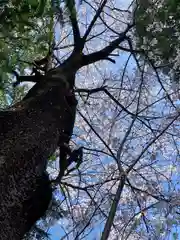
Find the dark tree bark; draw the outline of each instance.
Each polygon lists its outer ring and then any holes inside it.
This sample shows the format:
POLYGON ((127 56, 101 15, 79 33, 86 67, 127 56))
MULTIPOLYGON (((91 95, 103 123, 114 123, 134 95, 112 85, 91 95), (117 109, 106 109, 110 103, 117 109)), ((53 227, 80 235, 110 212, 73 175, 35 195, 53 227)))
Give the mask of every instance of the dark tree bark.
MULTIPOLYGON (((41 82, 37 83, 29 92, 23 100, 6 111, 0 112, 0 239, 18 240, 23 238, 24 234, 28 231, 35 222, 32 221, 32 202, 35 201, 36 194, 34 194, 36 189, 40 189, 38 184, 40 183, 39 179, 44 176, 48 157, 52 155, 59 144, 63 144, 66 140, 70 138, 67 134, 72 134, 74 123, 76 107, 77 102, 72 89, 74 82, 75 70, 69 62, 65 67, 63 66, 48 73, 41 82), (69 64, 70 72, 66 71, 69 64), (30 211, 28 214, 28 208, 30 211)), ((43 183, 45 187, 48 185, 43 183)), ((45 204, 48 206, 48 202, 45 204)), ((39 219, 34 219, 35 221, 39 219)))

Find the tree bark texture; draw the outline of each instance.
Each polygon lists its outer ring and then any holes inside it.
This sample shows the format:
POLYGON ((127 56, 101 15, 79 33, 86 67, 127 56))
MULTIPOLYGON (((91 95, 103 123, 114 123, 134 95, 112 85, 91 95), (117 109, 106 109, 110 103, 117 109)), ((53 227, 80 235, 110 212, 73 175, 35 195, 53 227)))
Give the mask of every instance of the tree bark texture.
MULTIPOLYGON (((60 71, 60 75, 52 76, 53 72, 44 77, 45 80, 33 87, 22 101, 6 111, 0 112, 0 240, 20 240, 29 229, 30 223, 24 209, 25 205, 32 196, 37 184, 37 179, 42 176, 46 168, 48 157, 52 155, 56 149, 59 142, 63 143, 66 136, 66 130, 70 128, 72 132, 77 102, 70 86, 65 84, 69 77, 66 72, 60 71)), ((70 77, 74 78, 75 74, 70 77)), ((75 80, 71 79, 72 83, 75 80)))

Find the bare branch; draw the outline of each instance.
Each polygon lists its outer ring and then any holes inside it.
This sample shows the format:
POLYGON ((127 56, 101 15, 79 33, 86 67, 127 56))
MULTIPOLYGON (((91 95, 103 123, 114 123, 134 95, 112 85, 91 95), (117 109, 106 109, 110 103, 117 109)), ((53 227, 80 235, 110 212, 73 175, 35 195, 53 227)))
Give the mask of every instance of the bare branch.
POLYGON ((82 40, 81 42, 80 32, 77 20, 75 5, 75 1, 73 0, 69 1, 67 1, 67 7, 69 11, 70 16, 69 16, 71 23, 73 32, 74 42, 75 47, 74 50, 81 48, 81 44, 82 40))
POLYGON ((114 159, 117 161, 117 158, 116 157, 108 145, 103 139, 95 130, 93 127, 82 113, 78 110, 79 115, 80 115, 87 124, 96 135, 102 142, 109 151, 114 159))
POLYGON ((168 124, 167 125, 158 135, 149 142, 150 143, 146 145, 148 146, 144 147, 144 148, 140 154, 134 162, 132 163, 127 171, 128 174, 138 162, 146 151, 147 151, 152 144, 160 138, 173 123, 174 122, 179 118, 180 114, 180 112, 178 115, 177 113, 177 117, 176 115, 173 120, 168 124))
POLYGON ((128 39, 128 37, 126 35, 129 30, 134 26, 132 25, 128 25, 125 31, 119 34, 119 37, 113 41, 107 46, 101 50, 90 54, 88 55, 84 55, 82 58, 82 66, 84 66, 95 62, 101 60, 107 59, 110 53, 111 54, 117 47, 118 49, 119 44, 123 42, 123 41, 128 39))
POLYGON ((120 179, 119 183, 118 188, 115 195, 111 208, 106 222, 103 233, 102 232, 101 240, 107 240, 112 226, 113 224, 113 222, 118 205, 123 189, 123 188, 125 184, 126 179, 126 175, 122 174, 120 178, 120 179))
POLYGON ((100 15, 103 9, 107 2, 107 0, 104 0, 96 12, 96 13, 93 18, 90 24, 83 37, 83 42, 85 43, 86 40, 94 25, 96 21, 100 15))

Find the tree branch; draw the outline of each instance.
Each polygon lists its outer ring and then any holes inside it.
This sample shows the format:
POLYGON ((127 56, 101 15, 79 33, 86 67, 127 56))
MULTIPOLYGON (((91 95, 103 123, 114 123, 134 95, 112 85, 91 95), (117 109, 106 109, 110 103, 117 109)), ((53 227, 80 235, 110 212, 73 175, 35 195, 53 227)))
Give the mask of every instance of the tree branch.
POLYGON ((101 240, 107 240, 109 236, 110 231, 113 224, 114 219, 117 209, 122 192, 125 184, 126 178, 126 177, 123 173, 120 177, 120 179, 117 191, 116 190, 115 196, 113 200, 109 214, 106 222, 105 225, 104 229, 102 233, 101 240))
POLYGON ((82 92, 89 94, 88 95, 88 96, 92 94, 96 93, 100 91, 104 92, 107 96, 108 95, 109 98, 119 106, 121 107, 123 111, 124 111, 128 114, 132 116, 134 118, 135 118, 139 115, 135 115, 137 114, 131 112, 118 101, 106 88, 105 86, 103 87, 102 87, 91 89, 76 89, 75 92, 83 93, 82 92))
POLYGON ((113 158, 117 161, 117 159, 110 147, 108 145, 103 139, 96 131, 86 118, 79 110, 77 110, 79 114, 86 123, 95 134, 101 141, 105 146, 111 154, 113 158))
POLYGON ((83 37, 83 41, 85 45, 85 42, 94 25, 96 21, 100 15, 103 9, 107 2, 107 0, 104 0, 96 12, 96 13, 93 18, 83 37))
POLYGON ((129 30, 135 25, 133 24, 129 25, 128 25, 125 31, 119 34, 119 37, 113 41, 107 46, 101 50, 90 54, 88 55, 84 55, 82 58, 82 66, 84 66, 95 62, 100 60, 104 60, 108 58, 109 54, 111 54, 117 47, 118 49, 119 44, 125 40, 129 39, 128 38, 126 35, 129 30))
POLYGON ((131 164, 126 172, 129 173, 134 167, 138 162, 144 154, 154 142, 158 140, 175 121, 180 117, 180 113, 178 113, 171 122, 167 124, 165 128, 154 138, 145 146, 139 155, 132 164, 131 164))
POLYGON ((69 16, 71 23, 73 32, 74 42, 74 46, 75 44, 74 50, 81 48, 81 44, 82 40, 81 42, 80 32, 77 20, 76 10, 75 5, 75 1, 73 0, 69 1, 65 1, 68 3, 66 4, 69 11, 70 16, 69 16))

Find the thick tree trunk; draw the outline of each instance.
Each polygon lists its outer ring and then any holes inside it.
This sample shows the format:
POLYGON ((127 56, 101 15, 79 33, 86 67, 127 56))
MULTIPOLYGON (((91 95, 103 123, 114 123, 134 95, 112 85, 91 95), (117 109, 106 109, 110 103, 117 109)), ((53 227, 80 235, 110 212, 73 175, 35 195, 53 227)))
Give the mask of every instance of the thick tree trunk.
POLYGON ((17 240, 22 239, 24 235, 29 229, 30 223, 24 209, 26 209, 24 205, 28 203, 28 199, 31 199, 33 193, 36 188, 37 179, 42 176, 44 171, 45 171, 48 157, 53 154, 57 147, 59 140, 63 142, 65 135, 64 133, 68 127, 68 124, 72 125, 74 120, 72 118, 75 114, 75 107, 70 106, 68 98, 74 98, 74 96, 69 88, 65 85, 64 81, 67 79, 66 75, 61 73, 59 77, 58 83, 52 83, 51 80, 46 78, 40 87, 35 87, 23 101, 6 111, 0 112, 0 240, 17 240))

